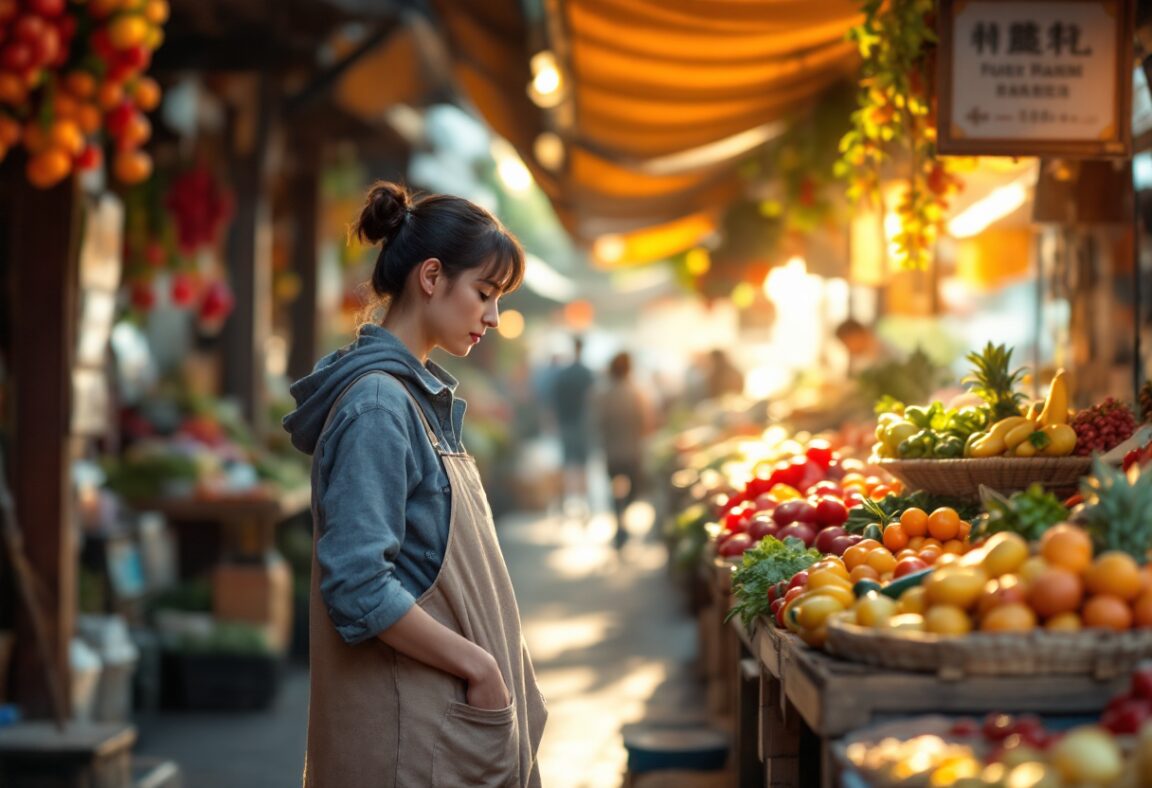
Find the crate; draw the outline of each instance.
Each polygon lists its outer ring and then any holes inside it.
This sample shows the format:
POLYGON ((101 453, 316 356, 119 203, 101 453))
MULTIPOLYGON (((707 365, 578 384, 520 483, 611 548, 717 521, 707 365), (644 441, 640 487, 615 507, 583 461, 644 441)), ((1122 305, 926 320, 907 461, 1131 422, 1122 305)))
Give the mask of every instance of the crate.
POLYGON ((265 709, 271 705, 279 688, 283 670, 283 657, 268 655, 169 653, 164 656, 164 668, 166 675, 165 705, 180 709, 236 711, 265 709))

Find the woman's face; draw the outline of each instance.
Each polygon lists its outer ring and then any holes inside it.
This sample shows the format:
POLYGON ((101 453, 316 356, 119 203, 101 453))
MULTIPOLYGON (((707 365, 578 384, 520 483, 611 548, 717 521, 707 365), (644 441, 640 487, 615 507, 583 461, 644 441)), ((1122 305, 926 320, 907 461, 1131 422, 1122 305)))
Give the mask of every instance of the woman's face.
POLYGON ((450 354, 461 357, 467 356, 489 328, 496 328, 499 323, 498 299, 502 295, 495 274, 487 265, 461 272, 454 281, 442 276, 438 281, 429 304, 428 318, 435 344, 450 354))

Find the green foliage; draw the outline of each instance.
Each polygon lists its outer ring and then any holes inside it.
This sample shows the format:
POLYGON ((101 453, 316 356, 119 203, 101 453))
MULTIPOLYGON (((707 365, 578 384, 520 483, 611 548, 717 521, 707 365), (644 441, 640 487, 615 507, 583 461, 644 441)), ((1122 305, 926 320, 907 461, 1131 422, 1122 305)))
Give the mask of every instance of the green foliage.
POLYGON ((1031 541, 1038 540, 1048 528, 1067 519, 1070 513, 1058 497, 1047 491, 1038 483, 1033 483, 1026 490, 1014 493, 1007 497, 983 485, 980 489, 980 496, 985 512, 973 522, 973 538, 982 538, 998 532, 1007 531, 1016 533, 1031 541))
POLYGON ((851 199, 882 207, 881 171, 898 150, 910 160, 907 183, 895 209, 902 226, 893 239, 898 266, 924 269, 933 258, 934 246, 952 194, 959 189, 960 183, 944 160, 936 157, 936 124, 933 110, 932 75, 926 57, 937 41, 931 21, 935 11, 935 0, 866 0, 861 4, 866 20, 849 32, 849 38, 856 43, 862 59, 857 108, 851 115, 851 127, 839 143, 841 157, 833 169, 837 176, 849 181, 848 194, 851 199))
POLYGON ((1092 473, 1081 480, 1080 489, 1084 499, 1084 506, 1076 518, 1092 536, 1097 551, 1116 550, 1126 552, 1142 564, 1148 562, 1148 553, 1152 545, 1152 485, 1152 473, 1141 473, 1139 464, 1134 465, 1125 472, 1108 464, 1098 456, 1093 460, 1092 473))
POLYGON ((186 454, 170 453, 149 453, 145 456, 135 456, 109 457, 103 465, 107 477, 106 486, 129 501, 139 500, 161 496, 175 483, 195 483, 198 473, 198 467, 194 459, 186 454))
POLYGON ((742 565, 733 572, 732 586, 735 603, 726 616, 725 621, 739 615, 746 628, 750 630, 756 618, 771 613, 767 594, 769 586, 790 578, 798 572, 806 569, 821 558, 821 553, 813 548, 806 548, 799 539, 788 537, 782 541, 771 537, 766 537, 744 552, 742 565))
POLYGON ((961 381, 984 400, 991 409, 991 419, 993 423, 1007 417, 1020 415, 1020 405, 1026 396, 1015 389, 1024 376, 1023 368, 1011 369, 1011 357, 1014 350, 1004 345, 994 345, 990 340, 979 354, 973 350, 964 357, 973 365, 973 372, 961 381))
POLYGON ((856 380, 858 395, 864 402, 874 403, 889 399, 901 402, 924 402, 949 377, 946 368, 937 365, 918 347, 907 359, 880 362, 861 371, 856 380))

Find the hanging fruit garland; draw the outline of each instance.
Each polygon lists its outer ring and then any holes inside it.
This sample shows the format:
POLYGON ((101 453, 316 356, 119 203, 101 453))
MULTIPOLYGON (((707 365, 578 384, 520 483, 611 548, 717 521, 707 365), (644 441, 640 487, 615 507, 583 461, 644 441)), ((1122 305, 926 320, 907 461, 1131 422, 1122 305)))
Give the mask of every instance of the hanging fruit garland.
POLYGON ((131 308, 139 315, 152 309, 158 303, 157 283, 167 283, 166 301, 172 308, 193 310, 202 333, 216 333, 233 309, 236 300, 212 250, 220 244, 222 234, 234 211, 234 196, 202 160, 178 174, 162 173, 126 191, 126 223, 124 244, 125 278, 131 308))
MULTIPOLYGON (((862 8, 866 20, 850 32, 863 58, 857 109, 851 114, 851 129, 840 141, 841 158, 836 165, 836 174, 849 180, 848 196, 875 209, 886 210, 881 192, 881 170, 893 160, 893 152, 903 152, 907 160, 907 173, 895 211, 900 220, 900 229, 892 239, 897 265, 902 268, 922 269, 928 266, 952 196, 963 186, 957 174, 967 163, 936 156, 936 118, 931 64, 936 38, 933 28, 935 0, 865 0, 862 8)), ((902 158, 893 166, 905 166, 902 158)))
POLYGON ((141 148, 151 136, 151 125, 145 114, 159 106, 161 91, 156 82, 145 74, 154 51, 161 45, 169 9, 167 0, 0 0, 0 162, 19 144, 27 153, 26 177, 37 188, 49 188, 75 172, 99 167, 103 163, 102 146, 107 142, 112 159, 111 174, 123 184, 140 183, 152 173, 152 160, 141 148))

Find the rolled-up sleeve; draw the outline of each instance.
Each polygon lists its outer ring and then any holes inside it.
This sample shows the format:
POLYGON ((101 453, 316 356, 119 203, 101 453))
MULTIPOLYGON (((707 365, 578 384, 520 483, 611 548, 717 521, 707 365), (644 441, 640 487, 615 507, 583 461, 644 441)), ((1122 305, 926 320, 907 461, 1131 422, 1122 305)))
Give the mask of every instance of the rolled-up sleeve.
POLYGON ((420 479, 408 434, 395 414, 381 408, 371 408, 351 418, 323 449, 331 459, 327 482, 320 499, 319 535, 315 547, 320 573, 320 592, 337 631, 347 643, 360 643, 387 629, 411 609, 415 601, 396 576, 394 563, 405 537, 407 493, 420 479))

